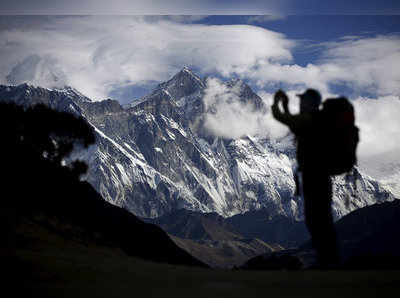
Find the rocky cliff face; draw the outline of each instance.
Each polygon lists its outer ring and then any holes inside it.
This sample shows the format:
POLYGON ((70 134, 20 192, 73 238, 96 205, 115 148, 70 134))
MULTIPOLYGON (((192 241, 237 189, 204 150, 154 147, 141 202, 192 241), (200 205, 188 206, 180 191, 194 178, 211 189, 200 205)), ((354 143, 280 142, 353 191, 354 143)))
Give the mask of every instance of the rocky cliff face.
MULTIPOLYGON (((109 100, 94 102, 73 89, 51 90, 27 85, 9 86, 0 86, 0 100, 11 101, 26 105, 42 102, 58 110, 69 111, 83 116, 96 129, 97 143, 85 153, 76 155, 89 163, 89 170, 86 179, 106 200, 124 208, 141 217, 157 217, 180 208, 203 212, 216 212, 224 217, 266 207, 270 214, 283 215, 293 219, 302 220, 302 201, 293 195, 295 188, 292 169, 294 149, 289 136, 277 141, 258 136, 246 136, 239 139, 225 139, 214 136, 202 126, 205 113, 211 112, 204 104, 203 99, 207 85, 205 81, 194 74, 189 69, 185 68, 169 80, 161 84, 150 94, 123 109, 117 101, 109 100)), ((334 217, 339 218, 355 209, 378 202, 395 199, 393 195, 379 183, 357 170, 351 178, 340 177, 334 178, 334 217)), ((234 80, 226 83, 227 88, 236 88, 239 100, 267 113, 269 108, 263 105, 262 100, 243 82, 234 80)))

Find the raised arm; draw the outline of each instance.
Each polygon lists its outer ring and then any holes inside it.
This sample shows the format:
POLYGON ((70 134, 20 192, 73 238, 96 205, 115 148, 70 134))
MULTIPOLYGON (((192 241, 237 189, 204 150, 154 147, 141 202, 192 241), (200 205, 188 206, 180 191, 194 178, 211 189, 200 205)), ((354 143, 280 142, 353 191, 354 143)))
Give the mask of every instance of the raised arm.
POLYGON ((272 113, 275 119, 284 124, 288 126, 291 131, 297 136, 302 134, 310 128, 312 124, 312 117, 310 113, 304 113, 293 115, 289 112, 288 103, 289 100, 287 96, 283 91, 280 90, 275 93, 273 105, 271 107, 272 113), (282 102, 283 112, 281 110, 279 106, 279 102, 282 102))
POLYGON ((284 124, 290 126, 293 120, 293 117, 290 112, 288 108, 288 100, 289 100, 287 96, 282 90, 279 90, 275 93, 274 98, 274 102, 272 106, 271 107, 272 113, 275 119, 284 124), (281 110, 279 106, 279 102, 282 102, 283 112, 281 110))

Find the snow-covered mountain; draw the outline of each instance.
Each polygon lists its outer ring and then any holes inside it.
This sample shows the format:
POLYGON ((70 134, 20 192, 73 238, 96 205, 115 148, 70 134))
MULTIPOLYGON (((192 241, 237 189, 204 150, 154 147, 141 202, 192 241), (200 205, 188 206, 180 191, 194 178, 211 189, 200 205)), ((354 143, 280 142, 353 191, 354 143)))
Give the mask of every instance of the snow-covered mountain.
MULTIPOLYGON (((124 208, 141 217, 157 217, 176 209, 182 208, 204 212, 216 212, 225 217, 265 207, 273 214, 280 214, 299 220, 303 218, 301 200, 294 196, 295 186, 293 178, 294 147, 289 136, 276 140, 258 136, 247 136, 237 139, 225 139, 215 136, 203 126, 207 113, 212 113, 212 107, 207 107, 203 100, 207 86, 207 82, 185 67, 167 82, 161 84, 150 94, 123 108, 116 100, 93 102, 72 88, 53 90, 30 86, 25 84, 16 86, 0 86, 0 100, 11 101, 27 105, 42 102, 58 110, 69 111, 83 116, 95 129, 97 136, 96 145, 79 157, 85 159, 89 165, 87 180, 106 200, 124 208)), ((334 217, 339 218, 355 209, 378 202, 395 199, 394 195, 380 183, 356 169, 354 175, 346 178, 341 176, 334 179, 334 217)), ((234 88, 239 101, 269 114, 269 109, 248 85, 239 80, 233 80, 225 83, 226 88, 234 88)))

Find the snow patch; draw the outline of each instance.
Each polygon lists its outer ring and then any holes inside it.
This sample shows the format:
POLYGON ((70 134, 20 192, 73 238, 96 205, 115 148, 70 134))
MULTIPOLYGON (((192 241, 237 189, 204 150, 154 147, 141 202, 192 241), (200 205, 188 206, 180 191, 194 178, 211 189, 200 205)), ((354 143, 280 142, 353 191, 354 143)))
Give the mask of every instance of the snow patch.
POLYGON ((122 181, 126 186, 132 186, 131 180, 125 171, 124 167, 119 163, 115 163, 115 164, 119 171, 121 175, 122 181))
POLYGON ((166 131, 170 139, 175 140, 176 138, 176 137, 172 132, 167 129, 166 130, 166 131))
POLYGON ((184 129, 176 122, 172 119, 165 116, 161 114, 161 116, 163 120, 169 127, 178 131, 182 136, 187 137, 187 135, 184 129))

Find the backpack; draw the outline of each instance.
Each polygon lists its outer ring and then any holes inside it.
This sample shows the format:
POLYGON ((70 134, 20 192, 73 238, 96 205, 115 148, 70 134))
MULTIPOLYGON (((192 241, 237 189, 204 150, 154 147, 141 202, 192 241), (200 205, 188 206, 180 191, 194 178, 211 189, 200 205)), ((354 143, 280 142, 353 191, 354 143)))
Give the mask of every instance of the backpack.
POLYGON ((321 149, 324 157, 322 161, 324 167, 330 175, 339 175, 351 171, 353 167, 357 163, 356 150, 359 140, 359 130, 355 124, 354 110, 353 106, 347 98, 343 97, 327 99, 323 103, 322 111, 320 109, 320 126, 321 140, 320 138, 322 148, 321 149))

